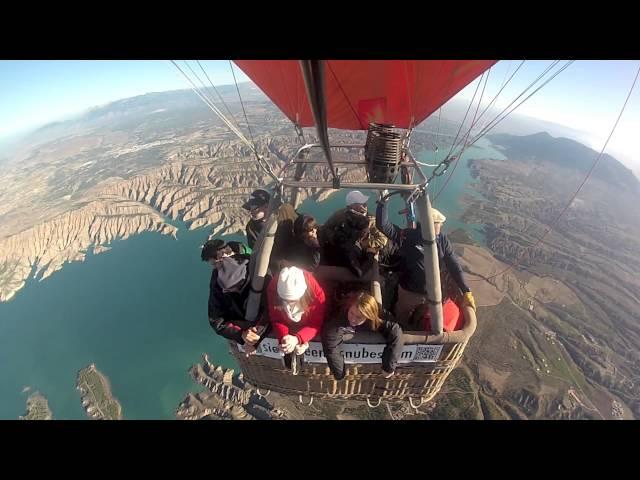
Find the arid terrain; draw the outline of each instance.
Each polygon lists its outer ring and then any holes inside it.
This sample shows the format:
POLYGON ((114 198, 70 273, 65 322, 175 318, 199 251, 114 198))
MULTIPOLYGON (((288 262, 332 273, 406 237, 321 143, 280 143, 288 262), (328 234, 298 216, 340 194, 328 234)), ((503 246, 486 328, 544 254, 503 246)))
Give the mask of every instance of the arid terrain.
MULTIPOLYGON (((179 418, 344 418, 627 419, 640 417, 640 313, 640 242, 640 189, 635 176, 612 157, 605 157, 561 219, 554 222, 586 174, 597 153, 573 141, 542 133, 528 136, 494 135, 489 138, 508 160, 476 159, 468 165, 475 180, 462 200, 465 222, 484 225, 485 245, 479 245, 461 230, 450 234, 479 306, 477 332, 469 343, 462 362, 434 401, 417 411, 396 405, 365 410, 352 402, 317 402, 305 409, 292 400, 275 394, 264 401, 236 374, 229 374, 206 362, 191 369, 192 378, 209 390, 187 395, 177 412, 179 418), (551 227, 543 241, 537 240, 551 227)), ((114 241, 149 231, 179 237, 182 221, 190 229, 205 228, 217 234, 242 233, 248 215, 239 207, 253 189, 270 185, 271 179, 257 167, 254 155, 187 90, 134 97, 91 110, 83 116, 43 127, 0 158, 0 301, 10 301, 30 279, 44 280, 70 262, 83 261, 87 255, 105 253, 114 241)), ((276 171, 301 145, 290 122, 253 85, 243 84, 241 90, 257 150, 276 171)), ((433 149, 434 142, 456 133, 456 124, 444 121, 427 120, 413 133, 412 150, 433 149)), ((248 130, 234 89, 221 90, 240 129, 248 130)), ((330 131, 335 143, 364 143, 363 132, 330 131)), ((362 180, 365 172, 355 167, 342 171, 345 180, 362 180)), ((329 179, 326 168, 318 166, 306 172, 310 179, 329 179)), ((303 193, 320 200, 332 192, 312 190, 303 193)), ((30 404, 29 411, 45 411, 38 396, 30 404)), ((353 158, 354 152, 337 150, 336 158, 353 158)), ((305 129, 305 142, 315 141, 314 129, 305 129)))

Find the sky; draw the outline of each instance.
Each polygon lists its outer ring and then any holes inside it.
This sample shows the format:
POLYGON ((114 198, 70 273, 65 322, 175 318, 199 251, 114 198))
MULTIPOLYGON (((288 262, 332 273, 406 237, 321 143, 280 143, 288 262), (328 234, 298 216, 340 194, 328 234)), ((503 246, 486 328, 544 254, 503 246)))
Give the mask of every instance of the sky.
MULTIPOLYGON (((514 112, 532 117, 553 122, 584 132, 589 146, 598 151, 602 149, 628 94, 640 65, 640 61, 589 60, 574 62, 518 108, 514 112)), ((640 143, 636 138, 640 130, 640 77, 612 138, 607 147, 606 152, 613 155, 638 174, 640 173, 640 143)), ((500 94, 495 104, 500 109, 504 108, 544 71, 554 60, 542 61, 526 61, 500 94)), ((484 95, 484 100, 492 100, 503 84, 517 68, 521 60, 499 61, 491 70, 484 95)), ((471 100, 479 78, 458 94, 458 98, 471 100)), ((541 83, 540 82, 519 100, 523 99, 541 83)), ((552 72, 567 62, 563 60, 552 72)), ((477 103, 482 88, 481 84, 476 99, 477 103)))
MULTIPOLYGON (((0 61, 0 141, 28 129, 81 112, 89 108, 120 99, 148 93, 187 88, 188 84, 169 61, 147 60, 100 61, 86 60, 62 61, 0 61)), ((589 146, 597 150, 601 149, 613 125, 631 85, 640 61, 625 61, 593 60, 575 62, 516 110, 518 113, 564 125, 585 132, 589 137, 589 146)), ((640 142, 635 141, 640 128, 640 80, 606 151, 640 174, 640 142)), ((503 108, 543 71, 550 61, 527 61, 507 85, 496 101, 497 108, 503 108)), ((491 100, 521 61, 517 60, 505 60, 499 62, 491 69, 483 99, 491 100)), ((200 61, 215 85, 233 84, 229 63, 225 60, 200 61)), ((458 94, 458 98, 470 100, 476 85, 475 81, 458 94)), ((249 80, 241 70, 234 66, 238 82, 249 80)))
MULTIPOLYGON (((113 101, 147 93, 189 88, 189 84, 169 61, 147 60, 100 61, 88 60, 58 61, 0 61, 0 138, 78 113, 92 107, 106 104, 113 101)), ((228 61, 200 61, 214 85, 233 84, 233 78, 228 61)), ((238 82, 250 80, 234 64, 234 69, 238 82)), ((201 73, 195 62, 190 62, 196 73, 201 73)))

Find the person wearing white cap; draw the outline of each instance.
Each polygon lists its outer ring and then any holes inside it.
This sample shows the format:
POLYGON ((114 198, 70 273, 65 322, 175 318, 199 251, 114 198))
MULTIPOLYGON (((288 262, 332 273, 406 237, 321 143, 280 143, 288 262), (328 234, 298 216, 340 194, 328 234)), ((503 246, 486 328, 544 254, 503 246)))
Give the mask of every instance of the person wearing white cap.
POLYGON ((368 211, 368 202, 369 198, 360 191, 355 190, 348 193, 345 199, 345 207, 334 212, 324 224, 324 229, 332 229, 344 222, 345 216, 349 213, 358 216, 366 216, 368 211))
POLYGON ((308 342, 318 334, 323 325, 325 313, 325 293, 312 274, 295 266, 283 268, 277 277, 272 279, 267 289, 267 297, 269 317, 273 330, 279 341, 281 351, 286 355, 302 355, 308 347, 308 342))
POLYGON ((346 207, 335 212, 327 221, 320 231, 319 239, 322 251, 321 264, 346 267, 358 278, 365 276, 373 266, 374 257, 378 250, 369 241, 370 237, 375 237, 376 230, 373 224, 373 217, 369 218, 367 214, 367 203, 369 198, 361 192, 356 190, 348 193, 345 200, 346 207))
POLYGON ((349 210, 361 215, 366 215, 368 210, 368 202, 369 198, 361 192, 357 190, 355 190, 348 193, 345 199, 346 207, 349 210))
MULTIPOLYGON (((376 225, 398 249, 397 254, 400 260, 398 294, 394 313, 397 321, 404 325, 409 319, 409 315, 417 305, 427 301, 427 295, 424 265, 424 250, 420 224, 413 228, 404 229, 390 222, 388 218, 386 198, 378 202, 376 213, 376 225)), ((464 295, 464 302, 475 309, 475 301, 470 289, 464 281, 462 270, 457 260, 450 242, 444 233, 441 233, 441 226, 447 219, 438 209, 432 209, 439 263, 442 272, 448 274, 464 295)), ((443 291, 443 302, 448 297, 447 292, 443 291)), ((443 288, 447 282, 443 282, 443 288)))

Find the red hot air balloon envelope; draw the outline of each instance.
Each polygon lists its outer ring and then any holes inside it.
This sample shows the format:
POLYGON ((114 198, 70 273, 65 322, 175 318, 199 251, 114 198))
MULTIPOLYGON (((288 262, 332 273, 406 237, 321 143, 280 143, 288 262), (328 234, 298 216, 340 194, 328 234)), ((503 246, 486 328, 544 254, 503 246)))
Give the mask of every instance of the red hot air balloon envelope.
MULTIPOLYGON (((383 123, 406 129, 417 125, 494 64, 495 60, 329 60, 324 62, 325 96, 329 128, 356 130, 367 130, 369 123, 383 123)), ((292 122, 302 127, 314 126, 314 122, 299 63, 295 60, 238 60, 234 61, 252 80, 285 114, 292 122)))

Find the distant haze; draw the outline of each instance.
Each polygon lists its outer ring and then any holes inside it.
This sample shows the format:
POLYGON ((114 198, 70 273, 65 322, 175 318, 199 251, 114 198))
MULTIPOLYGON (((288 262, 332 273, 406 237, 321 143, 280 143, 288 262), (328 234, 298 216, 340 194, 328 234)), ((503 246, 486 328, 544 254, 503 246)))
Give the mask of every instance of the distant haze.
MULTIPOLYGON (((509 115, 492 129, 490 133, 508 133, 516 135, 529 135, 541 132, 547 132, 555 137, 563 137, 575 140, 599 151, 602 147, 610 128, 598 135, 550 121, 514 112, 509 115)), ((20 146, 20 140, 30 138, 32 133, 52 129, 60 122, 88 116, 94 111, 98 111, 103 107, 121 104, 122 108, 126 108, 127 99, 136 97, 129 97, 102 105, 93 107, 32 129, 24 129, 19 132, 0 138, 0 164, 15 151, 16 146, 20 146)), ((440 113, 442 120, 458 123, 462 121, 469 105, 469 100, 459 94, 443 106, 440 113)), ((636 157, 633 152, 624 152, 616 151, 609 147, 606 152, 618 159, 629 168, 640 178, 640 158, 636 157)), ((239 83, 243 98, 257 101, 268 101, 268 99, 252 81, 239 83)), ((237 101, 237 94, 234 85, 219 85, 217 87, 227 102, 237 101)), ((193 96, 194 102, 201 102, 190 89, 184 89, 145 94, 151 97, 168 93, 193 96)), ((488 120, 496 116, 501 110, 494 106, 482 119, 478 126, 483 125, 488 120)), ((473 114, 469 113, 464 125, 468 128, 473 114)), ((46 140, 50 140, 63 131, 57 131, 53 137, 46 135, 46 140)), ((437 118, 438 111, 431 115, 432 120, 437 118)), ((623 130, 624 120, 618 129, 623 130)), ((480 111, 487 105, 484 101, 480 111)), ((474 105, 472 111, 476 110, 474 105)))

